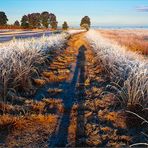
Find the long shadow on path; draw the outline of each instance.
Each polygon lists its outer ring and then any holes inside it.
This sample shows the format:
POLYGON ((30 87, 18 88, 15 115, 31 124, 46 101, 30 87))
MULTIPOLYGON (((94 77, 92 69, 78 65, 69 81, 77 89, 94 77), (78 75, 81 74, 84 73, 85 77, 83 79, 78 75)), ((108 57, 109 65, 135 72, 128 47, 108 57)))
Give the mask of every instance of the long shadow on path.
POLYGON ((84 85, 86 77, 85 79, 85 60, 86 62, 85 54, 85 50, 86 50, 85 46, 81 46, 79 50, 79 54, 80 58, 79 56, 80 61, 79 66, 80 73, 79 78, 78 96, 77 97, 78 104, 79 108, 78 106, 77 117, 77 122, 76 137, 76 146, 81 147, 85 146, 85 140, 81 140, 84 142, 80 142, 81 137, 82 138, 85 139, 85 133, 84 118, 84 108, 83 108, 85 100, 85 85, 84 85))
MULTIPOLYGON (((61 97, 63 99, 64 107, 64 112, 62 117, 61 118, 60 123, 57 130, 54 135, 51 136, 49 140, 49 146, 54 147, 65 147, 68 143, 68 128, 70 124, 70 116, 72 108, 73 105, 77 98, 78 103, 80 102, 79 106, 81 106, 83 102, 84 98, 84 93, 85 93, 84 89, 85 73, 85 51, 86 49, 84 45, 83 45, 79 48, 79 52, 77 56, 77 59, 75 67, 73 74, 73 77, 70 83, 65 83, 63 84, 64 92, 61 97), (78 91, 78 94, 80 95, 76 96, 78 89, 77 91, 77 86, 78 82, 81 88, 80 94, 78 91)), ((83 112, 79 111, 79 108, 78 111, 78 117, 77 122, 79 123, 81 118, 81 131, 83 130, 84 128, 82 116, 84 115, 83 112), (79 119, 79 114, 82 117, 80 118, 79 119)), ((81 132, 81 133, 81 135, 77 134, 79 133, 78 129, 76 132, 77 139, 76 137, 76 143, 80 136, 83 136, 84 132, 81 132)), ((79 128, 78 126, 77 129, 79 128)))

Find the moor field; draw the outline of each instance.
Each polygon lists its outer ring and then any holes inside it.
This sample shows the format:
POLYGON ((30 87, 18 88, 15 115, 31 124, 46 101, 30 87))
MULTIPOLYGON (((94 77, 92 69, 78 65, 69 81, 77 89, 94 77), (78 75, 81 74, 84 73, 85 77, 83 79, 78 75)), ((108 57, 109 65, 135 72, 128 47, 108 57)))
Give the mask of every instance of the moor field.
POLYGON ((0 146, 3 147, 83 147, 122 147, 147 146, 148 134, 148 70, 147 51, 148 47, 147 40, 147 31, 139 30, 68 30, 57 34, 53 34, 49 36, 34 37, 30 39, 14 39, 0 44, 0 146))

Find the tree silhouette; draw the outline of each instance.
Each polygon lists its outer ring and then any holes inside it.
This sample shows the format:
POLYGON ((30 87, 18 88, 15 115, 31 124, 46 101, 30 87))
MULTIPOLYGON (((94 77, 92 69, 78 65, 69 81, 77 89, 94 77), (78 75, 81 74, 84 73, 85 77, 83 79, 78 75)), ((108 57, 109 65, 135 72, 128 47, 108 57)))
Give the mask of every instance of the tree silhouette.
POLYGON ((62 29, 65 30, 67 30, 69 27, 66 21, 65 20, 62 26, 62 29))
POLYGON ((57 29, 57 25, 58 23, 56 19, 56 16, 54 14, 50 13, 50 25, 52 29, 57 29))
POLYGON ((27 15, 24 15, 21 20, 21 25, 24 29, 29 28, 28 18, 27 15))
POLYGON ((5 13, 5 12, 0 11, 0 25, 3 26, 7 24, 8 19, 5 13))
POLYGON ((20 26, 20 24, 18 20, 17 19, 14 23, 14 26, 20 26))
POLYGON ((40 13, 30 13, 32 14, 28 14, 28 17, 29 27, 34 28, 39 28, 41 25, 40 20, 41 16, 40 13))
POLYGON ((42 25, 46 28, 48 28, 50 21, 50 16, 49 12, 44 11, 44 12, 41 13, 41 21, 42 25))
POLYGON ((86 17, 83 17, 81 21, 80 26, 86 28, 86 30, 89 30, 91 24, 90 19, 88 16, 84 16, 86 17))

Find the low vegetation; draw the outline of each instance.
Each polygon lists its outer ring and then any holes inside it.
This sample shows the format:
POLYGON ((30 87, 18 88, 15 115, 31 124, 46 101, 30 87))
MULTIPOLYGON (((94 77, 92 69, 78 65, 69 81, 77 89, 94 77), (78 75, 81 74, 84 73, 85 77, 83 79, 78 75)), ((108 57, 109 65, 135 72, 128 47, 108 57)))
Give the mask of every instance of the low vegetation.
POLYGON ((0 147, 85 147, 124 147, 138 145, 140 142, 142 146, 146 145, 148 132, 147 133, 148 118, 147 120, 148 96, 148 70, 146 56, 133 52, 119 43, 105 37, 101 31, 89 30, 90 22, 84 22, 82 26, 86 24, 89 31, 79 29, 75 30, 69 29, 64 27, 64 33, 47 37, 18 40, 14 39, 10 42, 1 44, 0 47, 0 96, 1 100, 0 105, 0 147))
POLYGON ((148 34, 147 30, 99 30, 99 31, 103 36, 113 40, 114 41, 118 42, 121 46, 124 46, 128 48, 129 50, 134 51, 135 51, 144 55, 148 55, 148 44, 147 39, 148 41, 148 37, 147 33, 148 34))
POLYGON ((31 89, 31 76, 36 73, 37 76, 38 66, 44 63, 45 63, 46 60, 49 54, 55 50, 59 50, 63 47, 67 40, 66 37, 69 36, 65 34, 61 34, 59 35, 55 35, 48 37, 43 37, 36 39, 35 38, 22 40, 13 40, 7 43, 2 44, 0 47, 0 93, 0 97, 4 99, 11 94, 15 94, 16 90, 18 92, 22 92, 30 91, 31 89))
POLYGON ((147 61, 146 61, 139 55, 130 51, 128 51, 123 47, 115 43, 113 43, 109 40, 103 37, 98 33, 97 32, 92 30, 87 33, 86 37, 91 46, 96 53, 98 57, 100 64, 106 71, 109 74, 111 82, 111 85, 107 86, 110 87, 115 91, 117 92, 116 97, 118 97, 123 107, 130 110, 132 108, 139 108, 136 106, 142 106, 142 108, 142 109, 138 111, 140 112, 144 109, 143 108, 147 108, 148 102, 147 98, 148 96, 148 77, 147 61))
POLYGON ((82 29, 72 30, 73 29, 67 31, 68 33, 73 35, 76 34, 83 32, 84 32, 86 31, 82 29))
POLYGON ((58 121, 58 114, 62 113, 63 110, 62 101, 57 99, 58 100, 53 100, 50 98, 43 100, 39 102, 36 102, 32 100, 26 99, 24 103, 21 105, 13 105, 8 104, 5 106, 6 112, 5 114, 1 115, 0 116, 0 138, 1 144, 0 142, 0 147, 47 147, 48 145, 48 140, 49 136, 51 136, 55 129, 58 121))

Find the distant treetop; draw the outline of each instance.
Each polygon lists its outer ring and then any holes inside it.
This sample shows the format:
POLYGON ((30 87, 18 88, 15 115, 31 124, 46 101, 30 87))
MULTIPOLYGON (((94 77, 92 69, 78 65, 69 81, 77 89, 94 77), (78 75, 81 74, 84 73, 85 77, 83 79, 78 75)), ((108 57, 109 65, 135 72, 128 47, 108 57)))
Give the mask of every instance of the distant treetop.
POLYGON ((20 26, 20 24, 18 20, 17 19, 14 23, 14 26, 20 26))
POLYGON ((67 30, 69 27, 66 21, 65 20, 62 26, 62 29, 65 30, 67 30))
POLYGON ((87 30, 89 30, 91 24, 90 19, 88 16, 86 16, 82 18, 81 21, 80 26, 86 29, 87 30))
POLYGON ((0 26, 4 26, 7 25, 8 18, 7 17, 5 13, 5 12, 0 11, 0 26))

